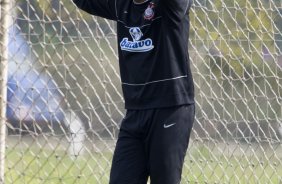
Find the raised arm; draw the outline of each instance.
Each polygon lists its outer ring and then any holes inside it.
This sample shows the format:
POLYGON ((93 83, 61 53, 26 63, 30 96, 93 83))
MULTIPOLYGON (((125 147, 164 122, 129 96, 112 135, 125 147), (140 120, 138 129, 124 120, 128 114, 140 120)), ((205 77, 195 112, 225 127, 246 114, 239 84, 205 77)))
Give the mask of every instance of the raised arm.
POLYGON ((158 3, 162 3, 162 4, 169 15, 173 18, 181 18, 187 13, 191 6, 192 2, 192 0, 155 0, 157 4, 158 3))
POLYGON ((99 16, 108 19, 112 20, 116 20, 116 0, 73 0, 77 7, 88 13, 92 15, 99 16))

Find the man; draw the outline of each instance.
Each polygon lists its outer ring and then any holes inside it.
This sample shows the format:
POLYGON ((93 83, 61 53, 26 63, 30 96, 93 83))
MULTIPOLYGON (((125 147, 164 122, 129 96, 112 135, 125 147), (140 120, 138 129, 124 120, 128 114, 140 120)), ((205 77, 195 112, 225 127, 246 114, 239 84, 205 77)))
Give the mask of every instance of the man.
POLYGON ((192 77, 189 64, 188 47, 189 21, 188 13, 192 0, 73 0, 76 5, 83 10, 93 15, 116 21, 117 25, 118 47, 120 70, 123 91, 127 113, 121 124, 120 132, 113 159, 110 177, 110 184, 146 184, 149 176, 152 184, 179 184, 181 179, 181 175, 184 159, 188 145, 191 129, 193 124, 195 111, 194 106, 194 90, 192 77))

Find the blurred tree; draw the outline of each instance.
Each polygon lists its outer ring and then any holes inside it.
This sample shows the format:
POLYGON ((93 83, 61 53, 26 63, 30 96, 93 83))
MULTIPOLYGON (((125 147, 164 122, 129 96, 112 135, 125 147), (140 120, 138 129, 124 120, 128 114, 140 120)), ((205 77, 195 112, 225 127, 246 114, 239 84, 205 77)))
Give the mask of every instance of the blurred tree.
POLYGON ((215 122, 232 123, 242 123, 246 125, 252 123, 268 123, 273 122, 277 124, 281 119, 281 97, 282 89, 281 82, 282 72, 278 62, 281 55, 281 1, 259 0, 238 0, 220 1, 194 0, 194 8, 191 14, 191 43, 194 53, 193 63, 196 68, 194 73, 199 92, 197 98, 202 110, 201 116, 206 116, 205 118, 215 122))

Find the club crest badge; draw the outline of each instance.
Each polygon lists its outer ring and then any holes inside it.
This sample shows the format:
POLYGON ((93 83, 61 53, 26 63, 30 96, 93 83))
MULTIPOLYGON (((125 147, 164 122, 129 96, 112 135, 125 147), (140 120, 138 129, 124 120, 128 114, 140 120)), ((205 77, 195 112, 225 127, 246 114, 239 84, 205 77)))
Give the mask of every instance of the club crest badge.
POLYGON ((155 13, 154 10, 155 4, 154 3, 150 3, 144 13, 144 19, 146 20, 150 20, 154 17, 155 13))

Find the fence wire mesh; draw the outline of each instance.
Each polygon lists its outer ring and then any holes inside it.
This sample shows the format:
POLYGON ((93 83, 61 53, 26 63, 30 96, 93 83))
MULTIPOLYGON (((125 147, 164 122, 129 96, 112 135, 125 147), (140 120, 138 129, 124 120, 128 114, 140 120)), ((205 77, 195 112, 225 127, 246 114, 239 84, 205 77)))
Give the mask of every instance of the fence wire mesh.
MULTIPOLYGON (((7 130, 5 163, 5 183, 35 184, 42 183, 66 183, 91 183, 104 184, 108 182, 110 166, 120 121, 124 115, 123 99, 121 90, 118 63, 115 23, 104 19, 89 15, 77 9, 70 0, 13 0, 10 12, 12 22, 8 32, 9 43, 7 47, 9 52, 7 94, 7 116, 6 120, 7 130)), ((222 0, 218 1, 194 0, 190 14, 191 24, 189 49, 195 85, 197 110, 196 118, 183 172, 182 183, 282 183, 282 148, 281 144, 282 134, 282 21, 282 0, 222 0)))

